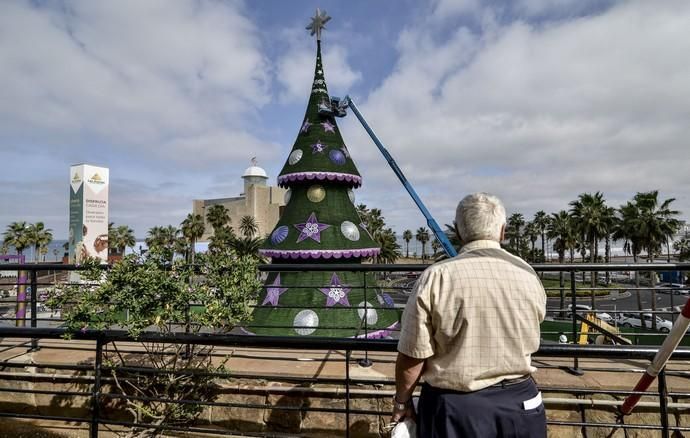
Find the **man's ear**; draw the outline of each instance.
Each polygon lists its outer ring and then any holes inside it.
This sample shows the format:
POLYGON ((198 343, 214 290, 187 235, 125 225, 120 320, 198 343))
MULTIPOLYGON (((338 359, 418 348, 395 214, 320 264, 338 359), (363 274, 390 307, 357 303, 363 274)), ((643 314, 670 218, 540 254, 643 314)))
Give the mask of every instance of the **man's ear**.
POLYGON ((503 224, 501 228, 500 235, 499 243, 505 240, 505 232, 506 224, 503 224))

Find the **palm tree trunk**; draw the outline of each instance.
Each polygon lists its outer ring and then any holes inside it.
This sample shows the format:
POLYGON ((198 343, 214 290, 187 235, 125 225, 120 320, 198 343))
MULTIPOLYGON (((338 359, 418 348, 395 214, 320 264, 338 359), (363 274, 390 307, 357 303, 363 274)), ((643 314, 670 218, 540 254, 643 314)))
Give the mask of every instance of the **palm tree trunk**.
POLYGON ((409 258, 409 241, 406 241, 406 258, 409 258))
MULTIPOLYGON (((655 288, 656 284, 656 271, 650 271, 651 294, 652 308, 652 316, 651 320, 652 324, 652 329, 655 330, 657 329, 656 319, 656 315, 655 311, 657 310, 656 301, 656 292, 655 288)), ((653 251, 650 250, 648 251, 649 257, 649 263, 653 263, 653 251)))
MULTIPOLYGON (((610 235, 608 234, 606 235, 605 252, 605 263, 608 264, 610 263, 610 235)), ((609 286, 610 284, 610 272, 606 270, 605 276, 606 274, 606 285, 609 286)))
MULTIPOLYGON (((640 312, 639 316, 640 316, 642 327, 645 328, 646 324, 641 314, 642 310, 642 302, 640 290, 639 291, 640 286, 640 282, 639 271, 635 271, 635 285, 637 300, 638 309, 640 312)), ((637 255, 633 253, 633 261, 636 265, 637 261, 637 255)))
MULTIPOLYGON (((564 310, 565 304, 565 294, 564 275, 563 271, 560 271, 559 274, 560 301, 559 308, 564 310)), ((559 254, 559 264, 563 264, 565 256, 564 252, 559 254)), ((560 317, 565 317, 565 311, 561 309, 560 317)))
POLYGON ((194 265, 195 251, 195 239, 193 238, 191 239, 190 240, 190 264, 194 265))
MULTIPOLYGON (((596 263, 596 239, 593 235, 590 245, 590 260, 592 264, 596 263)), ((590 274, 590 283, 592 288, 597 287, 596 286, 597 273, 593 271, 590 274)), ((591 290, 592 302, 592 306, 594 309, 594 295, 595 291, 593 289, 591 290)))

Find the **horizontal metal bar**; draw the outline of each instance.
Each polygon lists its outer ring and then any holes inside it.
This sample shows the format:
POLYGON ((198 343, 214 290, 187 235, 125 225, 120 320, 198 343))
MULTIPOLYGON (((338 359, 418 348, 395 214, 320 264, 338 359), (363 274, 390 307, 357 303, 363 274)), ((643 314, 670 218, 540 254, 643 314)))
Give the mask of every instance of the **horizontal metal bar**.
MULTIPOLYGON (((220 346, 236 346, 263 348, 317 350, 385 351, 392 352, 397 351, 397 341, 391 340, 313 337, 256 336, 204 333, 171 333, 143 332, 136 338, 131 337, 126 331, 118 330, 95 331, 88 330, 72 333, 73 339, 86 340, 95 340, 99 338, 106 342, 142 342, 220 346)), ((659 346, 625 346, 554 344, 541 344, 539 351, 533 356, 607 358, 630 358, 649 359, 656 354, 659 346)), ((60 328, 32 328, 0 327, 0 337, 51 339, 59 339, 69 332, 60 328)), ((690 359, 690 348, 679 348, 674 353, 673 359, 690 359)))
MULTIPOLYGON (((408 271, 417 272, 422 271, 432 264, 369 264, 325 263, 321 262, 294 264, 269 264, 259 265, 258 270, 265 272, 325 271, 377 272, 399 272, 408 271)), ((530 265, 538 272, 574 272, 592 271, 596 272, 629 271, 663 271, 690 270, 690 263, 611 263, 607 264, 601 263, 542 263, 530 265)), ((0 271, 15 271, 19 270, 38 271, 56 270, 61 271, 73 271, 86 270, 83 265, 51 263, 38 265, 32 264, 0 264, 0 271)), ((99 265, 104 269, 109 269, 112 265, 99 265)))

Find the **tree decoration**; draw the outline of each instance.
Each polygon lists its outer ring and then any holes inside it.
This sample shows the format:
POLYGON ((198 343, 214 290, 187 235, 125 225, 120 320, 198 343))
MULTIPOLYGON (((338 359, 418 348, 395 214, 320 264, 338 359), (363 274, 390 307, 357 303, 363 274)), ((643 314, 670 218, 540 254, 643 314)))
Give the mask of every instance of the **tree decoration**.
POLYGON ((321 123, 321 125, 323 128, 325 133, 333 133, 335 132, 335 128, 336 126, 329 121, 327 119, 325 122, 321 123))
POLYGON ((301 133, 306 133, 308 132, 311 125, 311 123, 307 120, 305 119, 302 126, 300 130, 301 133))
POLYGON ((296 149, 290 154, 288 162, 291 165, 297 164, 301 159, 303 155, 303 151, 299 149, 296 149))
POLYGON ((289 228, 286 226, 278 226, 271 234, 271 242, 276 245, 282 243, 287 237, 289 232, 289 228))
MULTIPOLYGON (((355 202, 355 194, 353 190, 352 189, 348 189, 348 192, 347 192, 349 200, 353 205, 355 202)), ((287 201, 286 202, 287 204, 287 201)))
POLYGON ((331 307, 336 304, 340 304, 344 306, 349 307, 348 295, 352 289, 347 285, 343 285, 336 273, 333 273, 331 279, 330 286, 318 289, 327 297, 326 306, 331 307))
POLYGON ((313 154, 319 153, 323 153, 325 150, 327 146, 324 144, 319 140, 317 142, 311 145, 313 154))
POLYGON ((302 335, 309 335, 315 332, 316 329, 319 325, 319 318, 317 314, 312 310, 306 309, 299 312, 295 317, 293 323, 294 329, 297 334, 302 335))
POLYGON ((326 192, 323 186, 318 184, 315 184, 310 187, 307 192, 307 197, 311 202, 316 203, 323 201, 326 196, 326 192))
POLYGON ((333 163, 338 164, 336 165, 341 165, 345 164, 347 160, 344 154, 340 150, 334 149, 329 152, 329 157, 333 163))
POLYGON ((359 230, 355 224, 349 221, 343 221, 340 227, 341 232, 346 238, 352 241, 356 241, 360 239, 360 234, 359 230))
POLYGON ((363 319, 365 314, 365 306, 366 308, 366 317, 368 325, 375 325, 378 320, 378 316, 376 311, 373 307, 371 303, 362 301, 358 304, 358 308, 357 312, 360 319, 363 319))
POLYGON ((288 288, 281 287, 280 281, 280 274, 278 274, 275 279, 271 286, 272 287, 267 287, 267 293, 262 303, 263 306, 269 303, 273 306, 277 306, 280 296, 288 290, 288 288))
POLYGON ((311 239, 315 241, 320 243, 321 231, 325 230, 331 226, 327 224, 319 223, 315 213, 312 212, 309 217, 305 223, 296 224, 295 227, 300 233, 300 234, 297 240, 297 243, 301 242, 306 239, 311 239))

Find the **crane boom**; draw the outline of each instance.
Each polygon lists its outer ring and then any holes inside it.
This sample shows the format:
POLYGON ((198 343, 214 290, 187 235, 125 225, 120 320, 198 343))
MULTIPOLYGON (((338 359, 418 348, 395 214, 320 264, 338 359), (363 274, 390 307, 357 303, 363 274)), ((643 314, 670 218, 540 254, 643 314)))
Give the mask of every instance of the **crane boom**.
POLYGON ((424 216, 428 225, 442 246, 449 257, 453 257, 457 255, 457 251, 453 246, 447 236, 441 229, 436 221, 426 207, 391 155, 373 131, 353 101, 349 96, 345 96, 342 100, 335 98, 332 99, 334 107, 338 109, 340 113, 344 115, 344 109, 349 107, 355 115, 378 148, 388 163, 391 168, 403 185, 424 216))

